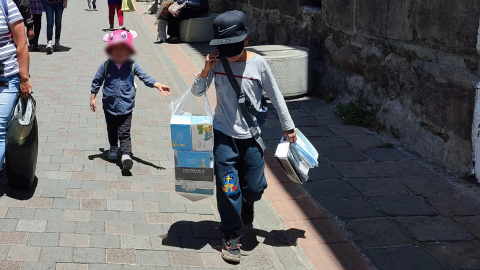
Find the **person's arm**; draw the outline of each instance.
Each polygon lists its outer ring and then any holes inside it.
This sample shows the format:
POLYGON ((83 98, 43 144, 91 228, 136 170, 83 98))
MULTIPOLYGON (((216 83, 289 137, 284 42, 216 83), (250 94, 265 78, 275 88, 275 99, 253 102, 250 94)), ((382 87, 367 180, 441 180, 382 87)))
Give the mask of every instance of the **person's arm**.
POLYGON ((31 9, 30 4, 28 0, 13 0, 13 1, 16 5, 19 11, 23 18, 25 26, 27 30, 28 39, 32 39, 34 37, 33 24, 33 15, 31 9))
POLYGON ((293 121, 288 110, 286 103, 280 90, 270 68, 267 64, 266 69, 262 73, 262 82, 265 92, 267 93, 270 100, 276 109, 282 126, 284 139, 288 138, 290 142, 294 143, 296 140, 295 126, 293 121))
POLYGON ((20 85, 20 93, 21 97, 25 98, 30 96, 32 92, 32 87, 29 78, 29 69, 30 61, 24 24, 22 19, 13 23, 10 26, 13 38, 17 48, 17 59, 19 67, 20 85))
POLYGON ((152 77, 147 74, 139 64, 135 62, 134 65, 134 72, 135 74, 147 87, 156 88, 160 91, 162 95, 166 96, 170 96, 171 95, 171 91, 170 87, 162 84, 152 77))
POLYGON ((195 96, 201 96, 207 91, 211 84, 213 80, 214 76, 214 70, 219 60, 216 58, 219 54, 218 50, 213 53, 208 55, 207 55, 204 68, 202 70, 195 78, 192 84, 191 91, 195 96))
POLYGON ((105 63, 102 63, 102 64, 98 69, 92 81, 91 88, 90 103, 90 107, 93 112, 95 112, 96 108, 96 103, 95 98, 100 89, 104 82, 105 76, 105 63))

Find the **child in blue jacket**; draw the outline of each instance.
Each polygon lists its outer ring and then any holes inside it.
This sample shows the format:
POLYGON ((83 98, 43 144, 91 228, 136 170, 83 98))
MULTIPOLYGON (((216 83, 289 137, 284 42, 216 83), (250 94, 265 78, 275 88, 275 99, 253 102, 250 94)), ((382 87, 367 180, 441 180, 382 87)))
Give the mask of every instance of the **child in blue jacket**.
POLYGON ((136 89, 134 78, 136 76, 145 83, 145 85, 152 88, 155 87, 165 96, 171 96, 170 87, 162 84, 150 76, 142 69, 138 63, 129 58, 136 53, 133 44, 133 40, 138 34, 134 31, 118 30, 104 36, 104 41, 108 42, 106 49, 109 59, 100 66, 92 82, 90 104, 91 109, 94 113, 96 109, 95 98, 103 83, 103 95, 102 102, 107 125, 108 137, 110 145, 108 156, 109 160, 117 160, 120 153, 123 170, 127 171, 132 168, 133 162, 131 158, 132 152, 130 132, 131 128, 132 114, 135 103, 136 89), (120 141, 120 149, 118 146, 118 141, 120 141))

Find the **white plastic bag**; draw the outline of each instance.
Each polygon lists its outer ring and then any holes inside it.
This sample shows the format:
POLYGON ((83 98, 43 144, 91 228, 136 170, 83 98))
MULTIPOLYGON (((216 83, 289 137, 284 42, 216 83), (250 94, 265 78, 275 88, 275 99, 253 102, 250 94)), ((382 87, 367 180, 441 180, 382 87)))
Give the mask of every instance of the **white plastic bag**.
POLYGON ((215 180, 213 164, 213 125, 212 115, 208 101, 205 95, 198 97, 193 95, 189 89, 178 99, 172 102, 169 107, 172 112, 172 116, 170 122, 172 145, 175 151, 175 189, 178 194, 192 201, 197 201, 212 196, 214 193, 215 180))
POLYGON ((32 129, 34 122, 36 114, 35 108, 36 104, 35 100, 31 96, 27 99, 19 98, 15 106, 10 120, 8 125, 7 136, 7 142, 16 143, 14 144, 22 145, 32 129))
POLYGON ((318 152, 303 134, 300 130, 296 129, 297 139, 297 143, 292 143, 282 138, 281 142, 278 144, 275 156, 282 166, 290 180, 297 183, 303 183, 308 181, 309 177, 308 173, 310 168, 318 167, 318 152))

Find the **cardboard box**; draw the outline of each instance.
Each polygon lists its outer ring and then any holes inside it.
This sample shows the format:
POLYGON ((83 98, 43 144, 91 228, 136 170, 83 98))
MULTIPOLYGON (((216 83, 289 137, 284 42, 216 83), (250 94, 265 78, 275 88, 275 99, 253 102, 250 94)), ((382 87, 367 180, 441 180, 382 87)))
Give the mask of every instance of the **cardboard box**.
POLYGON ((209 151, 213 150, 213 135, 212 116, 192 116, 191 126, 192 142, 192 149, 195 151, 209 151))
POLYGON ((213 168, 213 154, 211 151, 207 152, 183 151, 176 150, 175 153, 175 166, 186 168, 213 168))
POLYGON ((213 182, 214 180, 214 169, 212 168, 184 168, 176 166, 175 169, 175 178, 177 181, 180 180, 203 181, 204 182, 213 182))
POLYGON ((170 124, 172 145, 173 149, 178 150, 192 150, 191 124, 192 116, 186 116, 172 115, 170 124))

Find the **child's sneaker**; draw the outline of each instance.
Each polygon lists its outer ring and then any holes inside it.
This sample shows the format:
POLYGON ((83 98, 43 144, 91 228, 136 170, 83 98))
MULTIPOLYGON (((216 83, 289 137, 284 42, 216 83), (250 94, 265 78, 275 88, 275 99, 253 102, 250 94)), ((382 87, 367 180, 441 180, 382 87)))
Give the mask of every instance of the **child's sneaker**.
POLYGON ((114 31, 114 26, 112 26, 114 25, 110 26, 109 30, 112 31, 114 31))
POLYGON ((46 48, 47 55, 48 54, 52 54, 53 50, 53 43, 51 39, 50 41, 48 41, 46 48))
POLYGON ((243 200, 242 203, 241 217, 243 225, 244 225, 247 227, 251 227, 253 226, 254 216, 255 215, 254 210, 254 203, 250 204, 243 200))
POLYGON ((111 160, 118 160, 118 153, 119 147, 115 146, 111 146, 109 151, 108 154, 108 159, 111 160))
POLYGON ((92 4, 94 10, 96 10, 96 3, 94 1, 92 4))
POLYGON ((60 40, 58 39, 56 39, 54 47, 56 51, 60 51, 61 49, 60 40))
POLYGON ((124 172, 125 171, 130 171, 132 169, 133 165, 133 161, 129 155, 125 154, 123 154, 121 160, 124 172))
POLYGON ((236 237, 222 238, 222 257, 226 262, 236 264, 240 263, 241 257, 241 251, 240 236, 236 237))

